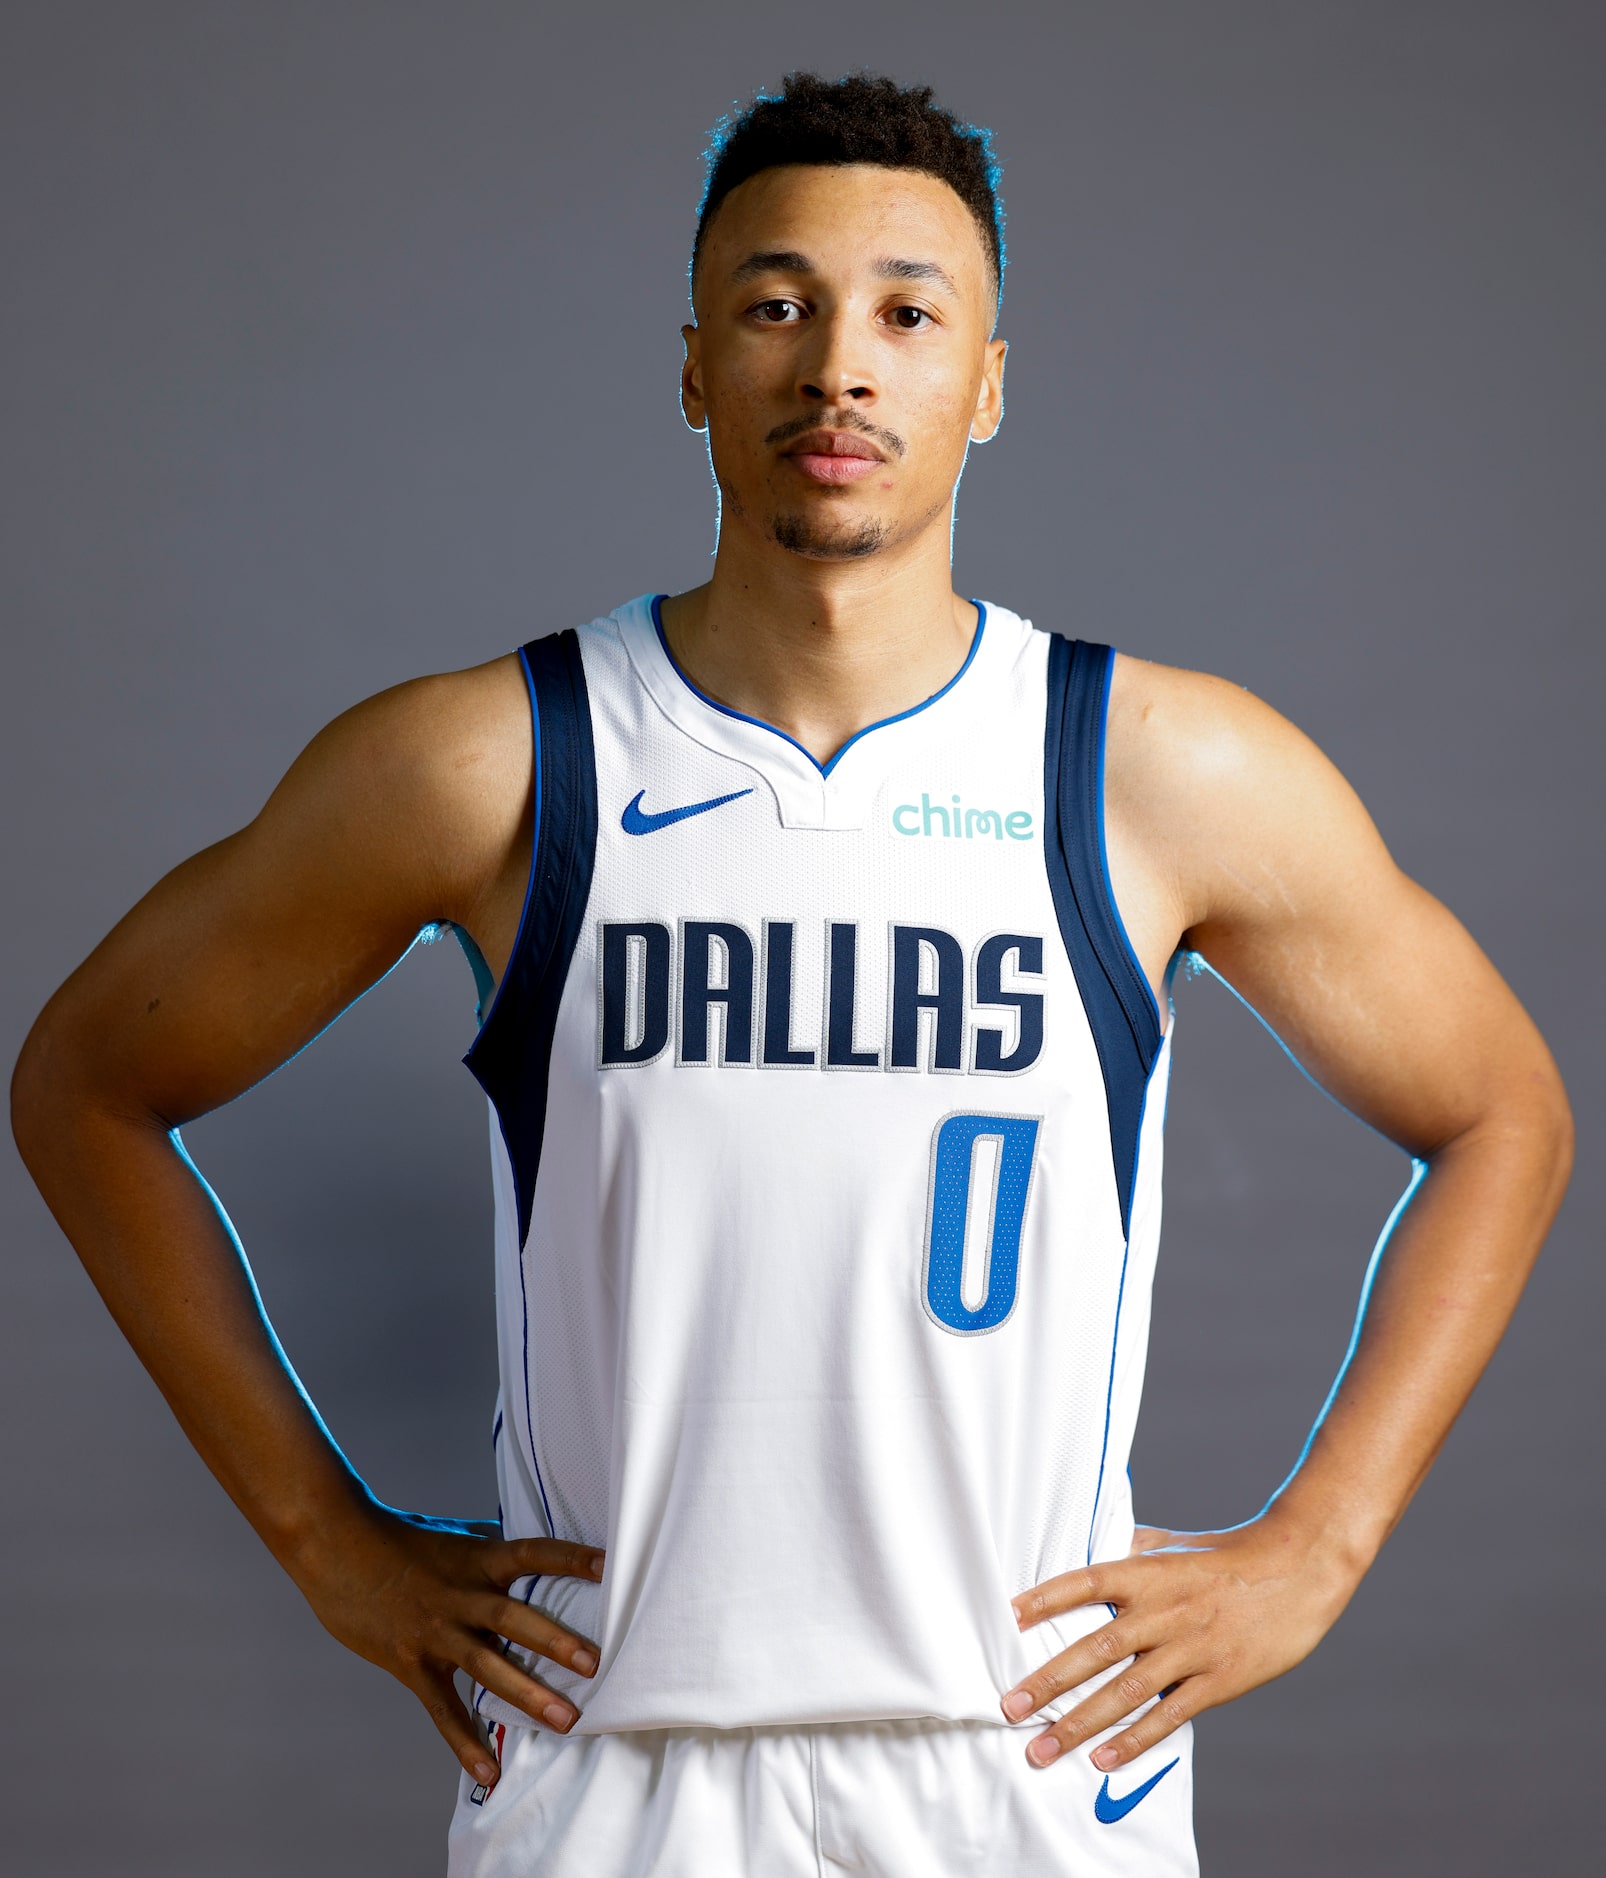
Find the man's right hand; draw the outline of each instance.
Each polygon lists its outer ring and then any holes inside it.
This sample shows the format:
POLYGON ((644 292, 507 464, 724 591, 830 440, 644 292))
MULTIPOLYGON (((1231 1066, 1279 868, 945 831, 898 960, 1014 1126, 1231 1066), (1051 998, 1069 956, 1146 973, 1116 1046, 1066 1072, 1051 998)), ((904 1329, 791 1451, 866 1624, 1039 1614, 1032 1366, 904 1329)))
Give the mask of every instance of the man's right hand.
POLYGON ((556 1732, 566 1732, 579 1717, 574 1707, 519 1667, 505 1652, 504 1638, 589 1678, 599 1662, 595 1646, 507 1593, 514 1580, 531 1575, 601 1579, 605 1554, 598 1548, 552 1539, 503 1540, 496 1522, 461 1522, 402 1512, 375 1503, 320 1536, 285 1562, 321 1623, 342 1644, 397 1678, 416 1695, 466 1771, 481 1785, 493 1786, 499 1773, 453 1683, 456 1669, 556 1732))

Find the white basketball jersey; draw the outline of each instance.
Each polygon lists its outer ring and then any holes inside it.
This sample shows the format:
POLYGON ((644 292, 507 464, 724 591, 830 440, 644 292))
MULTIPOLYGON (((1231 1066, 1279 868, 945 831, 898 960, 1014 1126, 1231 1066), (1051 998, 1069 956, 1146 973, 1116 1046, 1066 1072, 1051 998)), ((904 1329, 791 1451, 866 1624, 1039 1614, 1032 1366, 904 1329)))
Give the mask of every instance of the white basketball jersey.
MULTIPOLYGON (((1169 1042, 1112 900, 1103 855, 1101 773, 1111 653, 1045 633, 988 604, 962 671, 925 705, 859 733, 823 767, 788 736, 706 699, 675 666, 650 597, 525 649, 537 759, 537 827, 528 898, 511 962, 466 1061, 491 1098, 501 1379, 496 1441, 504 1532, 606 1546, 604 1581, 536 1579, 520 1592, 601 1647, 594 1680, 531 1664, 582 1709, 578 1733, 917 1717, 998 1722, 1000 1693, 1107 1616, 1104 1606, 1020 1633, 1009 1599, 1055 1573, 1127 1552, 1133 1531, 1126 1465, 1141 1386, 1159 1218, 1161 1131, 1169 1042)), ((529 1719, 481 1691, 480 1713, 517 1726, 529 1719)))

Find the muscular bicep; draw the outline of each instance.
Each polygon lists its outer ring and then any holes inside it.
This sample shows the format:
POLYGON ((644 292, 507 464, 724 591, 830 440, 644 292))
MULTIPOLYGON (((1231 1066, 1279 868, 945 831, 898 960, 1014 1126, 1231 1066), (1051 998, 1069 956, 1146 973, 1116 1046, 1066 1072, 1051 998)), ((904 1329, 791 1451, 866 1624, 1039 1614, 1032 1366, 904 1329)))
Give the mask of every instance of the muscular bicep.
POLYGON ((1124 715, 1112 715, 1113 813, 1122 865, 1144 918, 1202 956, 1255 1008, 1301 1062, 1338 1100, 1415 1154, 1427 1155, 1476 1125, 1511 1079, 1549 1071, 1549 1059, 1526 1014, 1455 915, 1397 867, 1355 792, 1309 739, 1260 702, 1221 682, 1151 667, 1133 675, 1124 715))
POLYGON ((253 823, 178 865, 132 908, 57 993, 41 1020, 34 1049, 92 1088, 94 1100, 174 1126, 230 1100, 292 1056, 391 967, 429 921, 465 918, 464 909, 485 898, 516 841, 520 800, 517 743, 502 751, 492 718, 466 728, 450 680, 428 680, 370 700, 331 725, 302 753, 253 823))
POLYGON ((1341 854, 1316 852, 1306 862, 1305 891, 1278 909, 1230 904, 1201 923, 1185 938, 1265 1019, 1298 1059, 1338 1100, 1415 1154, 1429 1154, 1474 1124, 1530 1030, 1516 1002, 1458 919, 1382 854, 1339 874, 1341 854))

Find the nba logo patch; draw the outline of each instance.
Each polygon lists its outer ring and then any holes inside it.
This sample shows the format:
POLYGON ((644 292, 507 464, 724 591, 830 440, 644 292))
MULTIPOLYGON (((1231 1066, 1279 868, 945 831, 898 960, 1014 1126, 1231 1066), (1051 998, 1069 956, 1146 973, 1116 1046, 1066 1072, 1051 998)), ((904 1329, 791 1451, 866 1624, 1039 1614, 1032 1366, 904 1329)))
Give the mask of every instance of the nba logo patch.
MULTIPOLYGON (((500 1767, 506 1734, 505 1724, 498 1724, 491 1732, 490 1745, 500 1767)), ((489 1796, 491 1789, 484 1785, 475 1785, 471 1791, 469 1798, 471 1804, 482 1807, 489 1796)))

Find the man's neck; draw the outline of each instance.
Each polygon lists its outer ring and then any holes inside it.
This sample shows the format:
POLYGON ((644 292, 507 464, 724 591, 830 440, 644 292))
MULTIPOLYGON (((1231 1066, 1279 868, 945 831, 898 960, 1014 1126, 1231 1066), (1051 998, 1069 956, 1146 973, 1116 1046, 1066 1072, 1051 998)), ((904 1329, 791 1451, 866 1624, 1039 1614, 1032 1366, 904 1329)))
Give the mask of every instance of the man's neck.
POLYGON ((719 703, 784 731, 823 763, 864 727, 920 705, 956 675, 971 650, 978 610, 953 592, 945 520, 940 535, 853 561, 814 560, 749 540, 731 527, 723 531, 712 579, 705 585, 664 601, 664 631, 677 663, 698 688, 719 703))

